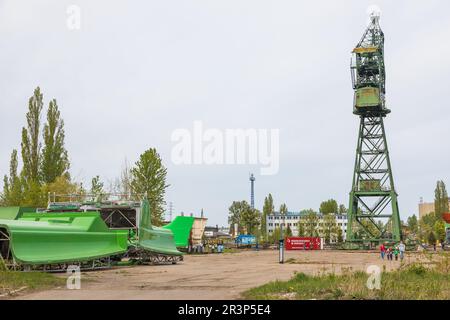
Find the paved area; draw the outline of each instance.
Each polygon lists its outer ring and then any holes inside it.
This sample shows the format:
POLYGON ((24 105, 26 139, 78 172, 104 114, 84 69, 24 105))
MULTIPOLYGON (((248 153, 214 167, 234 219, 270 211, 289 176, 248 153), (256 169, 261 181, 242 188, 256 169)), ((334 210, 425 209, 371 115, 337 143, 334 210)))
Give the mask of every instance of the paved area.
MULTIPOLYGON (((303 272, 309 274, 315 274, 319 272, 331 272, 340 273, 343 269, 364 270, 370 265, 375 264, 380 266, 385 265, 388 271, 398 267, 400 262, 382 262, 377 252, 325 251, 286 251, 286 264, 278 264, 278 250, 266 250, 264 251, 246 251, 234 253, 185 256, 185 260, 177 265, 123 267, 100 271, 86 272, 82 273, 81 290, 67 290, 66 287, 20 295, 15 299, 173 299, 177 300, 194 299, 240 299, 240 293, 248 289, 277 279, 284 280, 290 279, 295 272, 303 272)), ((411 253, 406 259, 407 261, 415 258, 411 253)), ((67 277, 61 273, 60 277, 67 277)))

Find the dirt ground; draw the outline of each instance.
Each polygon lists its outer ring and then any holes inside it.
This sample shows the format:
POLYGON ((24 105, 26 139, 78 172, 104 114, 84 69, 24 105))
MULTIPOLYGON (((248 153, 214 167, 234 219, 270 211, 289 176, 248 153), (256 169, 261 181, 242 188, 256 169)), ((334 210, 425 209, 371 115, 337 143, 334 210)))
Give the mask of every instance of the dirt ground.
MULTIPOLYGON (((350 268, 354 270, 366 270, 369 265, 386 265, 387 271, 399 267, 400 262, 392 261, 381 261, 377 252, 325 251, 286 251, 286 264, 278 264, 278 250, 268 251, 246 251, 235 253, 200 255, 186 255, 184 261, 176 265, 150 266, 117 267, 110 270, 82 272, 81 290, 69 290, 65 288, 60 288, 21 295, 15 299, 171 299, 175 300, 198 299, 240 299, 240 293, 250 288, 255 287, 276 279, 286 280, 292 277, 295 272, 303 272, 309 274, 314 274, 325 271, 339 273, 344 268, 350 268)), ((406 263, 416 259, 415 255, 411 253, 406 256, 406 263)), ((65 273, 60 275, 62 277, 66 277, 65 273)))

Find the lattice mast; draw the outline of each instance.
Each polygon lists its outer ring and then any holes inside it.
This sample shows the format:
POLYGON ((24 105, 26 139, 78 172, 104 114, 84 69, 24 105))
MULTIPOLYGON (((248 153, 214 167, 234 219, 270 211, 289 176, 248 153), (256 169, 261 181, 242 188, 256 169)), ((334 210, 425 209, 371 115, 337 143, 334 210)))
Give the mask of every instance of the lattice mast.
POLYGON ((251 185, 251 189, 250 202, 251 208, 254 208, 254 186, 255 178, 253 174, 254 173, 252 173, 249 178, 251 185))
POLYGON ((371 14, 370 23, 362 38, 353 51, 351 66, 351 71, 354 93, 353 114, 360 116, 360 122, 352 186, 350 197, 346 240, 350 242, 367 242, 378 243, 388 241, 399 241, 401 238, 399 210, 392 172, 383 120, 390 111, 386 108, 385 93, 384 37, 379 24, 379 15, 371 14))

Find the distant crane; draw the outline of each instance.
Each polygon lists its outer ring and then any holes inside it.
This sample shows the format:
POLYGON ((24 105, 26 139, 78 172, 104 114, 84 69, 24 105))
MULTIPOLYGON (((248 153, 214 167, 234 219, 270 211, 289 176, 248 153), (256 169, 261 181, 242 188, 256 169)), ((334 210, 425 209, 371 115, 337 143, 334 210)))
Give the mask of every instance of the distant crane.
POLYGON ((252 209, 254 209, 254 186, 255 178, 252 172, 250 175, 249 181, 250 179, 251 187, 251 191, 250 204, 252 209))

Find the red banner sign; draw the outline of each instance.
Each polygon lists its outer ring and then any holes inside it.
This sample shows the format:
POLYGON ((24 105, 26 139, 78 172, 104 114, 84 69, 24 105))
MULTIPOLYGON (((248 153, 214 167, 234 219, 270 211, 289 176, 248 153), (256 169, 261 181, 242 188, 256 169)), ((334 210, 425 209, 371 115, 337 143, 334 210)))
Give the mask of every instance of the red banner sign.
POLYGON ((317 237, 288 237, 285 242, 286 244, 285 246, 286 250, 320 250, 321 248, 321 238, 317 237))
POLYGON ((450 224, 450 213, 444 213, 443 215, 443 219, 448 223, 450 224))

